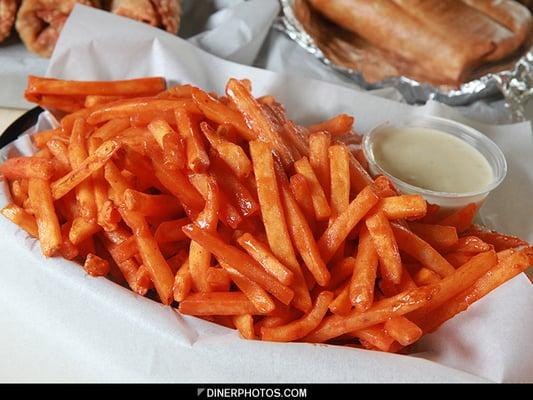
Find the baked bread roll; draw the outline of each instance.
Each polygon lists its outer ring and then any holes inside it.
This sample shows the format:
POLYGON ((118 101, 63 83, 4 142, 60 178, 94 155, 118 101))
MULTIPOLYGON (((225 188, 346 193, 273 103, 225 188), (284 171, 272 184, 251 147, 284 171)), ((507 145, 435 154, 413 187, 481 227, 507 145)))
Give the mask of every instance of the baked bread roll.
POLYGON ((0 0, 0 43, 10 36, 10 34, 14 25, 19 0, 0 0))

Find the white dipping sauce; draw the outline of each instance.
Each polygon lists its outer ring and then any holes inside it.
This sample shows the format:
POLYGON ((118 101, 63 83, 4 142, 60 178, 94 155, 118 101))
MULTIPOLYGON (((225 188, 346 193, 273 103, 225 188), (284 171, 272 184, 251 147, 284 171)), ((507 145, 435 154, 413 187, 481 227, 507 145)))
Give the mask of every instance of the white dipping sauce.
POLYGON ((484 189, 493 181, 494 177, 492 169, 485 157, 474 147, 460 139, 450 134, 430 128, 410 127, 401 128, 385 127, 375 139, 373 146, 373 152, 375 160, 382 169, 391 175, 414 186, 434 191, 460 193, 473 192, 484 189))

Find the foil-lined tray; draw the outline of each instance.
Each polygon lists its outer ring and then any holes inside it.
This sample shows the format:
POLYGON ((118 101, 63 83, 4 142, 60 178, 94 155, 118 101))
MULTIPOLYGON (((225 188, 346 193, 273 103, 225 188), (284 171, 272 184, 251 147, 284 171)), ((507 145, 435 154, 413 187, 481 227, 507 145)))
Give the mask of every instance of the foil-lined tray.
POLYGON ((386 60, 380 57, 379 50, 360 40, 353 34, 326 21, 303 0, 281 0, 282 14, 275 25, 277 29, 287 34, 290 38, 333 70, 348 77, 361 87, 368 90, 390 87, 396 88, 409 104, 424 103, 430 99, 454 106, 467 105, 477 100, 501 94, 505 99, 513 120, 520 121, 525 119, 524 106, 533 95, 533 37, 515 57, 502 63, 481 69, 468 81, 455 88, 447 86, 437 86, 400 75, 383 78, 367 79, 368 76, 372 77, 372 64, 379 65, 380 73, 387 72, 386 60), (371 67, 363 74, 359 68, 352 67, 358 64, 371 67), (330 24, 327 32, 320 32, 324 24, 330 24), (296 11, 305 13, 305 18, 298 18, 296 11), (302 22, 305 19, 307 30, 302 22))

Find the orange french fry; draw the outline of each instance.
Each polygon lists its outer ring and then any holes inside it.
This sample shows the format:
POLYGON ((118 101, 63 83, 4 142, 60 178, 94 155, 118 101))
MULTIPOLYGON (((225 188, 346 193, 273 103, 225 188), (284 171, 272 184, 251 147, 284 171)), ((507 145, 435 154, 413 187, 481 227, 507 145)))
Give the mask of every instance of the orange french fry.
POLYGON ((514 277, 525 270, 531 263, 527 256, 524 252, 516 251, 500 259, 500 253, 498 253, 498 263, 491 268, 470 286, 463 291, 433 310, 421 319, 421 327, 423 331, 429 333, 435 330, 442 324, 457 314, 465 310, 471 305, 496 288, 514 277))
POLYGON ((308 133, 304 128, 285 118, 283 121, 283 128, 284 140, 294 148, 299 156, 309 156, 309 147, 306 139, 308 133))
POLYGON ((350 167, 350 180, 351 188, 353 192, 358 193, 363 190, 367 186, 375 183, 369 174, 362 166, 352 153, 350 151, 349 155, 350 167))
POLYGON ((219 124, 228 124, 234 127, 239 134, 246 140, 253 140, 257 138, 257 136, 247 125, 244 119, 240 114, 240 113, 230 108, 207 93, 197 88, 193 88, 191 93, 194 101, 207 118, 219 124))
POLYGON ((183 209, 179 201, 174 196, 162 194, 158 195, 147 194, 131 189, 127 189, 124 193, 124 203, 127 209, 138 212, 145 216, 168 218, 172 218, 178 216, 183 213, 183 209))
MULTIPOLYGON (((211 253, 199 243, 192 239, 189 249, 189 271, 196 291, 203 292, 210 292, 211 288, 207 279, 207 275, 211 262, 211 253)), ((218 195, 219 191, 218 186, 214 178, 209 177, 207 181, 207 195, 205 199, 205 206, 203 210, 198 216, 195 222, 197 225, 210 232, 216 232, 218 221, 219 199, 218 195)))
POLYGON ((231 278, 229 273, 225 269, 221 268, 213 267, 209 267, 207 273, 207 280, 210 287, 211 291, 218 292, 229 291, 231 284, 231 278))
POLYGON ((469 229, 462 233, 465 235, 469 235, 476 236, 480 239, 486 243, 493 245, 496 251, 501 251, 506 249, 518 247, 522 246, 526 246, 529 244, 527 242, 517 237, 500 233, 495 231, 492 231, 478 225, 472 225, 469 229))
POLYGON ((294 280, 294 276, 293 272, 280 262, 270 250, 267 245, 262 242, 249 233, 245 233, 236 239, 237 241, 242 248, 251 256, 268 272, 277 279, 284 285, 290 286, 294 280))
POLYGON ((28 196, 30 204, 36 220, 39 240, 43 254, 47 257, 53 256, 60 249, 63 240, 59 223, 55 210, 48 180, 36 178, 30 178, 28 184, 28 196))
POLYGON ((407 229, 397 224, 393 223, 392 228, 399 248, 406 253, 420 262, 423 266, 436 272, 442 277, 445 277, 451 275, 455 272, 455 268, 442 256, 432 247, 426 242, 416 235, 407 229))
POLYGON ((173 287, 174 277, 170 268, 163 256, 155 240, 145 219, 141 214, 131 211, 125 209, 121 209, 121 213, 124 220, 132 231, 136 239, 138 249, 145 267, 146 267, 162 303, 166 305, 172 303, 173 293, 173 287))
POLYGON ((401 280, 402 269, 402 264, 396 239, 390 224, 385 214, 381 211, 378 211, 367 218, 365 222, 379 259, 381 275, 384 279, 388 280, 395 284, 399 284, 401 280))
POLYGON ((200 114, 200 111, 191 99, 160 99, 152 97, 142 97, 138 98, 120 100, 96 107, 90 111, 86 119, 87 123, 95 126, 116 118, 129 118, 133 116, 138 116, 148 115, 147 122, 151 121, 156 116, 160 116, 173 111, 181 107, 196 114, 200 114))
POLYGON ((309 161, 306 157, 304 157, 294 163, 294 167, 297 172, 305 177, 311 191, 311 197, 316 219, 319 221, 327 220, 331 214, 330 206, 320 183, 317 178, 309 161))
POLYGON ((59 179, 51 183, 50 187, 54 200, 57 200, 61 198, 90 176, 93 173, 104 166, 107 161, 116 153, 120 146, 116 141, 106 141, 91 155, 84 160, 81 164, 66 175, 59 179))
POLYGON ((352 335, 365 342, 371 345, 377 349, 385 352, 389 352, 395 340, 385 331, 384 324, 380 324, 370 327, 354 332, 349 333, 349 335, 352 335))
POLYGON ((210 172, 214 175, 224 194, 239 211, 243 217, 248 217, 258 212, 260 207, 248 188, 240 181, 218 156, 218 155, 211 152, 211 167, 210 172))
POLYGON ((252 171, 252 166, 251 162, 241 146, 228 141, 218 135, 206 122, 200 123, 200 127, 204 135, 208 140, 212 148, 216 150, 219 156, 239 179, 243 179, 250 175, 252 171))
POLYGON ((283 141, 280 134, 269 120, 267 116, 262 109, 261 106, 242 82, 235 79, 230 79, 227 84, 226 89, 226 93, 236 107, 243 116, 248 126, 254 133, 257 139, 262 142, 267 143, 279 156, 286 167, 292 164, 293 160, 289 148, 283 141))
POLYGON ((330 183, 330 164, 328 151, 331 144, 331 136, 326 132, 314 132, 309 134, 308 140, 309 144, 309 161, 321 185, 325 194, 329 199, 331 186, 330 183))
POLYGON ((181 169, 185 168, 186 162, 185 146, 180 136, 172 128, 166 120, 157 119, 150 122, 147 127, 162 150, 165 164, 171 169, 181 169))
POLYGON ((354 122, 354 118, 346 114, 340 114, 332 118, 318 123, 310 126, 309 125, 308 129, 311 133, 321 131, 326 131, 332 135, 341 136, 351 133, 353 124, 354 122))
POLYGON ((94 254, 89 253, 86 258, 83 267, 88 274, 94 277, 102 276, 106 276, 110 271, 110 267, 109 262, 94 254))
POLYGON ((434 285, 440 289, 437 294, 423 307, 415 311, 410 313, 407 317, 416 324, 419 325, 419 321, 423 319, 429 313, 446 302, 450 299, 469 287, 478 279, 499 262, 495 252, 492 250, 487 252, 477 254, 466 263, 457 269, 455 273, 442 279, 438 284, 434 285))
POLYGON ((293 291, 286 286, 282 284, 263 270, 250 256, 234 247, 224 242, 216 232, 210 232, 199 227, 194 224, 190 224, 183 227, 182 229, 187 236, 200 244, 214 255, 221 264, 229 265, 273 295, 284 304, 289 304, 294 295, 293 291))
POLYGON ((459 267, 470 260, 474 254, 472 254, 461 252, 450 252, 452 253, 447 253, 444 257, 454 268, 458 268, 459 267))
POLYGON ((199 128, 199 122, 189 114, 185 108, 178 107, 175 112, 176 120, 179 132, 185 141, 187 165, 190 170, 197 172, 204 172, 209 166, 210 161, 205 149, 202 135, 199 128))
POLYGON ((113 139, 120 135, 125 130, 130 127, 129 119, 125 118, 116 118, 110 120, 97 129, 93 132, 92 137, 98 138, 104 141, 113 139))
POLYGON ((467 230, 472 224, 473 219, 477 211, 477 204, 472 203, 456 211, 444 218, 438 221, 438 225, 453 226, 456 228, 458 233, 461 233, 467 230))
POLYGON ((211 292, 209 293, 192 293, 180 302, 178 310, 183 314, 194 315, 238 315, 247 314, 256 315, 261 314, 247 298, 243 293, 237 292, 211 292))
POLYGON ((38 237, 38 230, 36 221, 34 216, 30 214, 25 210, 17 205, 12 203, 10 203, 3 208, 0 212, 4 216, 16 224, 21 228, 25 230, 28 234, 34 237, 38 237))
POLYGON ((438 283, 441 279, 440 275, 433 271, 427 268, 423 267, 417 271, 413 275, 413 279, 417 286, 421 286, 433 284, 438 283))
POLYGON ((266 327, 264 325, 261 329, 261 336, 262 340, 277 341, 284 342, 293 341, 302 338, 307 335, 312 331, 320 324, 328 310, 329 305, 333 299, 333 292, 323 291, 318 296, 312 309, 305 315, 299 319, 286 325, 274 327, 266 327))
POLYGON ((79 110, 84 108, 84 98, 77 96, 68 96, 46 95, 42 95, 37 103, 42 107, 48 109, 59 110, 65 112, 71 113, 79 110))
MULTIPOLYGON (((230 202, 226 194, 221 190, 219 190, 219 219, 225 224, 235 230, 243 220, 243 219, 239 212, 230 202)), ((209 175, 203 173, 199 174, 193 173, 188 175, 189 181, 203 197, 207 197, 207 182, 209 175)))
POLYGON ((316 225, 314 210, 313 206, 309 199, 311 199, 311 192, 308 185, 307 181, 303 175, 299 174, 296 174, 290 177, 290 186, 291 192, 298 204, 303 213, 313 232, 315 231, 316 225))
POLYGON ((189 84, 184 84, 182 85, 178 85, 168 88, 164 91, 157 94, 156 97, 161 98, 174 98, 191 97, 193 89, 197 88, 189 84))
POLYGON ((0 165, 0 173, 4 175, 5 178, 10 179, 27 179, 31 178, 44 179, 48 179, 52 178, 54 171, 52 162, 48 159, 37 157, 14 157, 8 159, 1 164, 0 165))
POLYGON ((446 226, 411 222, 409 225, 410 230, 433 247, 439 250, 447 249, 448 250, 458 243, 459 240, 456 228, 452 226, 446 226))
POLYGON ((383 211, 389 220, 412 218, 419 218, 424 216, 427 211, 427 204, 421 195, 401 195, 382 198, 376 207, 377 210, 383 211))
POLYGON ((182 219, 164 221, 157 226, 154 236, 156 241, 160 244, 172 242, 178 242, 187 239, 187 236, 183 232, 181 228, 190 222, 189 218, 180 218, 182 219))
POLYGON ((329 147, 329 155, 330 175, 331 189, 330 200, 331 212, 330 221, 332 221, 348 207, 350 198, 350 185, 349 162, 349 153, 346 147, 342 145, 333 145, 329 147))
POLYGON ((188 260, 186 260, 181 266, 178 270, 175 275, 173 289, 173 294, 174 300, 180 302, 184 300, 189 294, 192 288, 192 280, 191 275, 189 269, 188 260))
POLYGON ((133 235, 117 244, 115 244, 110 248, 108 250, 116 262, 119 263, 123 262, 133 257, 139 253, 136 240, 133 235))
POLYGON ((60 130, 61 129, 53 129, 51 130, 43 131, 36 133, 31 136, 31 139, 34 145, 39 149, 46 147, 48 142, 55 136, 59 134, 60 130))
POLYGON ((280 180, 285 179, 281 186, 281 190, 283 201, 285 207, 289 231, 292 239, 307 268, 313 277, 320 286, 326 286, 330 281, 331 275, 322 256, 318 243, 314 239, 313 234, 302 212, 299 208, 297 203, 289 189, 286 181, 286 177, 282 176, 281 170, 278 175, 280 176, 280 180))
POLYGON ((242 315, 238 315, 233 317, 233 322, 240 334, 243 338, 251 340, 255 339, 254 322, 252 314, 244 314, 242 315))
POLYGON ((164 166, 160 160, 154 158, 152 159, 156 177, 167 190, 180 201, 184 209, 188 215, 196 214, 202 210, 204 205, 204 200, 200 194, 189 181, 185 175, 181 171, 175 170, 170 170, 164 166))
POLYGON ((333 315, 325 318, 318 327, 318 328, 302 339, 304 341, 314 343, 321 343, 347 333, 361 330, 378 324, 383 323, 393 316, 403 315, 418 309, 427 304, 438 292, 438 288, 433 286, 426 286, 409 291, 403 292, 393 297, 383 299, 374 303, 366 312, 360 312, 356 310, 351 311, 348 315, 344 316, 333 315))
POLYGON ((482 240, 476 236, 464 236, 459 238, 457 242, 452 246, 446 249, 447 251, 451 252, 474 253, 478 253, 488 251, 493 247, 482 240))
POLYGON ((385 330, 388 334, 402 345, 407 346, 415 342, 422 336, 423 332, 418 326, 403 316, 397 316, 391 318, 387 321, 386 321, 384 326, 385 330))
POLYGON ((134 97, 132 96, 107 95, 87 95, 85 98, 84 104, 85 108, 95 107, 96 106, 100 106, 104 104, 106 104, 129 97, 134 97))
POLYGON ((360 231, 358 249, 355 259, 355 263, 352 276, 350 281, 349 292, 349 299, 354 307, 359 311, 365 311, 372 305, 374 297, 374 288, 377 274, 378 260, 378 256, 371 237, 365 226, 360 231))
POLYGON ((293 246, 291 241, 281 197, 281 190, 277 181, 273 156, 271 150, 267 144, 257 141, 253 141, 249 143, 254 172, 262 219, 264 224, 269 246, 276 257, 285 265, 290 267, 294 267, 298 264, 293 246))
POLYGON ((139 78, 127 80, 101 81, 78 81, 39 77, 31 75, 29 75, 26 91, 32 94, 44 94, 70 96, 103 95, 101 96, 123 95, 134 96, 149 95, 153 95, 165 90, 166 86, 164 78, 160 77, 155 77, 139 78))
POLYGON ((354 257, 347 257, 335 262, 330 269, 331 278, 330 282, 326 288, 329 290, 334 290, 338 288, 345 280, 352 276, 355 266, 356 261, 354 257))
POLYGON ((235 284, 245 295, 259 312, 264 313, 269 313, 273 311, 276 306, 273 300, 263 288, 238 271, 238 270, 223 261, 219 263, 224 269, 235 284))
POLYGON ((10 192, 13 202, 21 208, 28 197, 28 179, 15 179, 10 182, 10 192))
POLYGON ((329 309, 333 314, 338 315, 346 315, 352 310, 352 306, 349 293, 350 291, 349 282, 337 295, 329 305, 329 309))

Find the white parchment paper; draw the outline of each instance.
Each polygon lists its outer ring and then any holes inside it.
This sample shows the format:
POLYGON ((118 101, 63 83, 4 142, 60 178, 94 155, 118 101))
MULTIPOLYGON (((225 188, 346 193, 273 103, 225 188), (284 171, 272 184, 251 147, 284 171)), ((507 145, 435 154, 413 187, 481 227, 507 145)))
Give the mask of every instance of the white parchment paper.
MULTIPOLYGON (((78 265, 56 258, 47 260, 41 256, 39 245, 9 221, 0 218, 1 254, 0 306, 25 322, 36 348, 60 348, 56 361, 48 359, 42 376, 69 377, 71 369, 82 372, 72 379, 93 381, 200 382, 496 382, 533 382, 533 348, 530 344, 533 327, 533 287, 523 274, 504 285, 422 341, 419 353, 410 356, 394 355, 341 347, 304 344, 283 344, 241 340, 235 332, 192 317, 185 317, 170 308, 141 297, 102 278, 90 278, 78 265)), ((50 76, 75 79, 120 79, 159 74, 174 82, 187 82, 221 93, 229 77, 252 79, 255 95, 272 94, 285 105, 291 118, 301 123, 311 123, 340 112, 352 113, 357 119, 357 129, 363 132, 382 122, 412 113, 423 113, 459 118, 447 108, 434 103, 415 108, 335 85, 294 76, 275 73, 231 63, 208 54, 180 39, 144 25, 85 7, 77 7, 65 27, 48 70, 50 76)), ((531 191, 533 187, 532 135, 530 124, 495 127, 472 124, 495 140, 502 148, 509 162, 509 174, 504 184, 493 194, 483 210, 484 217, 500 229, 533 241, 533 225, 531 221, 531 191)), ((10 347, 0 343, 0 359, 15 358, 10 347)), ((10 367, 0 362, 0 377, 9 375, 10 367)), ((23 150, 28 140, 22 137, 15 145, 23 150)), ((4 205, 6 193, 1 192, 0 203, 4 205)))

